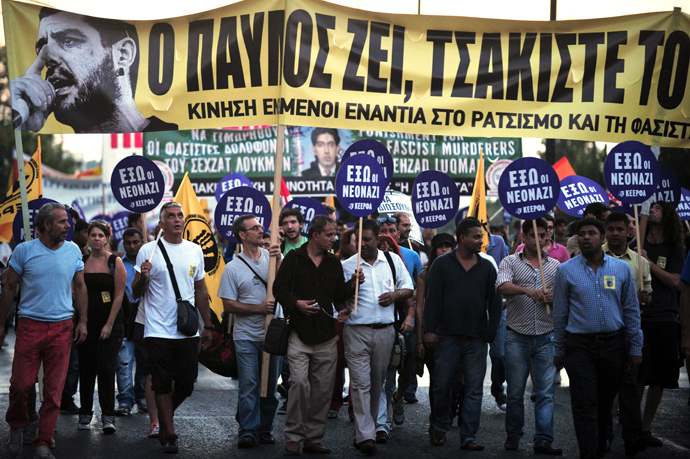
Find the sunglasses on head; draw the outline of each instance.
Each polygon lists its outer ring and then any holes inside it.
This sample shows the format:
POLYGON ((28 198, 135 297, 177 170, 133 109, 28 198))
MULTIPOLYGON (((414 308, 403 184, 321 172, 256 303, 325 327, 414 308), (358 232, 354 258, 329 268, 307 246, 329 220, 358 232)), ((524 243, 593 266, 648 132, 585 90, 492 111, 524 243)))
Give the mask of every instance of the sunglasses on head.
POLYGON ((379 218, 379 222, 380 224, 388 222, 393 223, 397 223, 397 219, 395 217, 391 216, 384 216, 379 218))

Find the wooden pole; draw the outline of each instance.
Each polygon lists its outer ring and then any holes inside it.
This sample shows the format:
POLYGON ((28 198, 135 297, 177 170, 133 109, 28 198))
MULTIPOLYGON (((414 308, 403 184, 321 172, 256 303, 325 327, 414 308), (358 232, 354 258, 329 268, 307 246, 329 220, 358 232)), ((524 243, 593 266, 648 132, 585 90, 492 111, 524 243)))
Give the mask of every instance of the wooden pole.
POLYGON ((685 223, 688 229, 689 232, 690 230, 690 221, 686 220, 685 223))
MULTIPOLYGON (((18 179, 20 187, 21 209, 23 209, 22 215, 24 231, 24 236, 25 242, 31 241, 31 232, 28 208, 28 196, 26 184, 26 175, 24 163, 24 158, 23 145, 21 137, 21 130, 15 130, 15 138, 17 157, 18 179)), ((39 149, 40 147, 40 138, 39 140, 39 149)))
MULTIPOLYGON (((277 140, 273 189, 272 207, 271 232, 270 242, 272 246, 278 242, 278 229, 279 215, 281 210, 280 197, 280 193, 282 178, 282 165, 283 161, 285 125, 278 124, 277 140)), ((270 354, 263 352, 262 360, 261 383, 260 397, 267 397, 267 389, 269 372, 270 354)), ((269 258, 269 270, 267 284, 267 299, 271 300, 274 299, 272 288, 276 273, 277 260, 273 257, 269 258)), ((273 317, 273 314, 267 314, 265 321, 265 333, 273 317)))
MULTIPOLYGON (((644 288, 643 274, 642 265, 642 256, 641 254, 642 246, 644 242, 641 238, 641 222, 639 221, 638 208, 637 204, 633 204, 636 229, 636 237, 637 245, 636 243, 638 258, 638 270, 639 284, 641 289, 644 288)), ((646 230, 646 217, 644 222, 646 230)))
MULTIPOLYGON (((536 247, 539 267, 540 275, 541 275, 542 283, 544 291, 548 290, 547 289, 542 259, 541 248, 539 242, 538 231, 537 229, 536 218, 533 222, 534 235, 536 242, 536 247)), ((550 306, 546 303, 547 314, 551 314, 550 306)))
MULTIPOLYGON (((361 258, 362 229, 363 225, 363 217, 359 218, 358 230, 357 245, 358 243, 357 258, 357 262, 356 273, 358 273, 360 268, 361 258)), ((357 312, 358 299, 359 287, 359 283, 358 281, 354 284, 356 285, 355 290, 354 314, 358 313, 357 312)))

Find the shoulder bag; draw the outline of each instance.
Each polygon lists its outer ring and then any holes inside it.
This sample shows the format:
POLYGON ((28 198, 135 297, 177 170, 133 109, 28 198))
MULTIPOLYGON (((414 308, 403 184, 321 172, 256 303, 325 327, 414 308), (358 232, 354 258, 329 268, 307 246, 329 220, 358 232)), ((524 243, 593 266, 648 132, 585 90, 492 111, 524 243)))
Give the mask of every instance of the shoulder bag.
POLYGON ((166 250, 162 242, 159 240, 158 244, 164 257, 170 276, 176 298, 177 306, 177 327, 178 331, 187 336, 194 336, 198 333, 199 320, 197 308, 188 301, 182 300, 180 291, 176 279, 173 268, 166 250))
MULTIPOLYGON (((274 316, 271 320, 265 334, 263 350, 271 355, 284 356, 287 354, 288 341, 291 330, 289 323, 289 317, 283 318, 279 318, 274 316)), ((267 282, 260 276, 242 256, 238 255, 238 257, 256 276, 264 285, 267 289, 267 282)), ((294 272, 293 274, 293 287, 294 285, 294 272)), ((295 263, 295 268, 297 263, 297 257, 295 263)))

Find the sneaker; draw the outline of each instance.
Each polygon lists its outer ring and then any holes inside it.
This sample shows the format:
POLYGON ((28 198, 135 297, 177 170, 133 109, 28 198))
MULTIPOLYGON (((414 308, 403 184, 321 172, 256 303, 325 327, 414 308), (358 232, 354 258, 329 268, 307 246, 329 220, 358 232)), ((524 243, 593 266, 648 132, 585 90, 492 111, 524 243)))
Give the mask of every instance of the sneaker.
POLYGON ((147 404, 145 400, 141 400, 136 402, 137 408, 139 413, 148 413, 148 409, 147 404))
POLYGON ((73 400, 69 400, 69 401, 61 403, 60 408, 60 414, 64 414, 73 415, 79 414, 80 409, 75 403, 73 400))
POLYGON ((404 399, 397 400, 396 401, 394 395, 392 399, 393 416, 393 420, 396 425, 401 425, 405 422, 404 404, 404 399))
POLYGON ((152 422, 149 427, 148 438, 156 438, 159 436, 160 430, 160 426, 159 422, 152 422))
POLYGON ((80 415, 78 424, 77 429, 80 430, 90 430, 91 428, 92 415, 80 415))
POLYGON ((513 451, 518 450, 519 446, 520 437, 517 435, 509 435, 506 440, 504 446, 505 450, 513 451))
POLYGON ((238 448, 242 448, 243 449, 248 448, 252 448, 257 446, 257 442, 252 436, 248 435, 240 438, 237 443, 238 448))
POLYGON ((442 446, 445 444, 446 440, 446 436, 445 432, 438 431, 434 429, 431 433, 430 437, 430 441, 432 445, 437 446, 442 446))
POLYGON ((505 395, 505 394, 496 398, 496 403, 498 408, 502 411, 506 411, 507 409, 507 399, 505 395))
POLYGON ((258 443, 261 444, 275 444, 276 440, 274 436, 269 432, 261 432, 259 435, 259 439, 258 443))
POLYGON ((389 437, 388 433, 386 431, 380 430, 382 431, 376 431, 376 437, 375 442, 379 444, 384 444, 388 441, 389 437))
POLYGON ((6 449, 8 454, 13 457, 16 457, 20 455, 22 450, 24 428, 16 429, 10 427, 10 432, 7 439, 6 444, 6 449))
POLYGON ((130 416, 131 414, 132 406, 122 405, 117 408, 116 413, 117 416, 130 416))
POLYGON ((338 410, 329 410, 327 415, 328 419, 337 419, 338 417, 338 410))
POLYGON ((37 436, 38 433, 39 415, 37 414, 34 420, 30 420, 26 427, 23 430, 23 445, 31 445, 33 441, 37 436))
POLYGON ((277 413, 279 415, 285 415, 287 412, 287 400, 278 408, 277 413))
POLYGON ((553 448, 551 442, 545 442, 537 446, 535 445, 533 449, 535 454, 552 455, 562 455, 562 448, 553 448))
POLYGON ((417 397, 413 394, 405 394, 404 397, 405 402, 406 402, 409 404, 414 404, 418 403, 418 401, 417 397))
POLYGON ((116 432, 116 428, 114 422, 116 417, 112 416, 103 416, 101 417, 102 425, 102 430, 104 434, 113 434, 116 432))
POLYGON ((661 447, 663 443, 662 442, 661 440, 653 436, 650 431, 645 431, 647 432, 643 432, 643 436, 645 436, 647 441, 647 446, 656 447, 661 447))
POLYGON ((166 444, 163 448, 163 452, 166 453, 173 454, 177 454, 179 450, 177 442, 178 440, 178 436, 174 434, 171 434, 166 436, 166 444))
POLYGON ((54 457, 47 446, 43 445, 41 445, 34 450, 34 453, 33 458, 36 459, 54 459, 54 457))

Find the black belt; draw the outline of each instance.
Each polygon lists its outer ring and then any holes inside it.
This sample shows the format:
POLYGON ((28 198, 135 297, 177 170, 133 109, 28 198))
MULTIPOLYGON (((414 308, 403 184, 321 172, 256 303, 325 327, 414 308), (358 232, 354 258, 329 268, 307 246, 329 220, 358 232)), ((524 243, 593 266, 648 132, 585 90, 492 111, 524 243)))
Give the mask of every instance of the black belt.
POLYGON ((622 328, 616 331, 605 333, 578 334, 572 333, 571 335, 588 339, 598 342, 604 342, 612 340, 618 337, 623 334, 624 330, 622 328))
POLYGON ((368 327, 374 329, 381 329, 386 328, 393 325, 393 323, 375 323, 371 324, 354 324, 357 325, 368 327))

